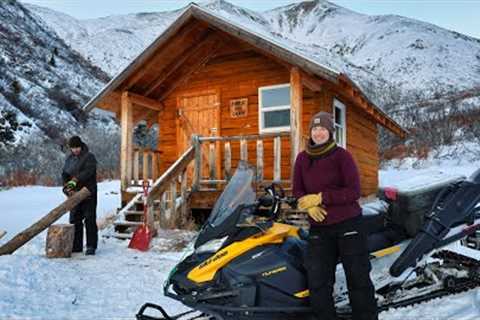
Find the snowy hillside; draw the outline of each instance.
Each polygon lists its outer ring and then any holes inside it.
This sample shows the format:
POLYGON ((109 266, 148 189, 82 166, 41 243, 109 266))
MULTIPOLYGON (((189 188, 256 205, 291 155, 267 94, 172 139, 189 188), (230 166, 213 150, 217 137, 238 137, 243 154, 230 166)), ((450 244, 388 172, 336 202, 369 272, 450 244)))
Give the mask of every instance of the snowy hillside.
MULTIPOLYGON (((372 16, 357 13, 323 0, 309 1, 289 5, 265 12, 254 12, 234 5, 222 0, 202 2, 203 7, 247 28, 297 50, 319 62, 332 68, 346 73, 363 87, 373 100, 381 104, 386 99, 380 95, 391 94, 391 88, 407 94, 408 89, 430 96, 435 92, 451 92, 480 86, 480 40, 453 32, 428 23, 394 15, 372 16)), ((113 76, 145 47, 178 15, 179 11, 119 16, 80 21, 44 8, 27 6, 37 14, 74 48, 113 76)))
POLYGON ((78 20, 65 14, 35 5, 25 4, 26 7, 43 20, 70 46, 94 64, 98 66, 113 76, 129 63, 132 58, 137 55, 165 29, 178 15, 179 11, 160 13, 141 13, 86 20, 78 20))
POLYGON ((1 1, 0 6, 0 14, 2 18, 2 30, 0 40, 0 81, 2 89, 0 93, 1 99, 0 109, 10 109, 14 108, 22 119, 30 121, 34 128, 40 129, 44 135, 54 140, 60 137, 60 132, 69 132, 77 122, 85 121, 87 117, 77 109, 108 80, 108 76, 99 69, 90 64, 79 55, 71 51, 69 47, 46 28, 42 23, 31 16, 30 12, 14 1, 1 1))
POLYGON ((326 1, 313 1, 294 4, 267 12, 263 15, 268 19, 273 33, 311 45, 319 45, 342 56, 355 65, 372 72, 406 89, 433 88, 439 84, 448 88, 469 88, 480 85, 480 40, 447 30, 429 23, 395 15, 371 16, 357 13, 326 1))
MULTIPOLYGON (((103 136, 110 132, 115 133, 117 126, 109 115, 85 114, 80 108, 110 79, 107 74, 74 51, 41 20, 16 1, 0 1, 0 15, 2 19, 0 32, 0 177, 16 172, 32 178, 42 176, 50 182, 37 180, 38 183, 52 183, 55 179, 64 156, 60 148, 64 143, 65 139, 74 134, 81 134, 88 127, 90 132, 103 136)), ((5 182, 1 178, 0 187, 5 182)))
MULTIPOLYGON (((45 246, 46 230, 10 256, 0 256, 0 319, 36 319, 40 320, 81 319, 132 319, 141 304, 150 299, 168 304, 170 312, 182 309, 180 305, 162 297, 161 286, 169 271, 181 257, 181 253, 172 249, 181 246, 192 237, 192 233, 180 231, 163 232, 154 241, 150 252, 144 254, 134 250, 127 249, 128 242, 106 238, 99 238, 99 249, 96 256, 87 258, 82 254, 74 254, 71 259, 46 259, 45 254, 45 246)), ((0 201, 8 210, 0 212, 0 228, 8 232, 6 236, 0 240, 0 246, 34 222, 65 199, 60 187, 47 187, 29 186, 0 191, 0 201)), ((120 204, 119 181, 99 183, 98 196, 97 221, 100 226, 105 225, 104 221, 113 215, 120 204)), ((59 219, 58 223, 68 223, 68 214, 59 219)))

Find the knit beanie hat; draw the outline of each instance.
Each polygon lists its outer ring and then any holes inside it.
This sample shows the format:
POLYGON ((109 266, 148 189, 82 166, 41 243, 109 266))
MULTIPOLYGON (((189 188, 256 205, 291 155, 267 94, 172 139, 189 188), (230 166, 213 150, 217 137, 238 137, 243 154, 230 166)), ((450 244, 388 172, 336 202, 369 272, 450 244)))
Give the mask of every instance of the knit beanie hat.
POLYGON ((78 136, 74 136, 69 139, 68 144, 70 148, 78 148, 83 146, 83 143, 80 137, 78 136))
POLYGON ((327 112, 319 112, 312 117, 310 121, 309 128, 310 133, 312 129, 312 128, 318 126, 320 126, 326 129, 330 132, 330 136, 333 137, 334 135, 335 128, 334 127, 333 118, 331 114, 327 112))

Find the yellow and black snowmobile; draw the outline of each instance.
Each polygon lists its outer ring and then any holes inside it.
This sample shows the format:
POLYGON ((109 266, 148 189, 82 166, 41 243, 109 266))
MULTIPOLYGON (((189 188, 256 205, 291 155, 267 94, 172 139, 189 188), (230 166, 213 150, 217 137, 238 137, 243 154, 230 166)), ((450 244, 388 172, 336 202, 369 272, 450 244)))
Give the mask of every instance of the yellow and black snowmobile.
MULTIPOLYGON (((294 226, 278 222, 280 207, 283 202, 295 208, 296 200, 285 196, 281 188, 273 184, 265 190, 265 194, 257 199, 252 183, 254 179, 254 170, 241 161, 234 175, 215 205, 211 214, 181 261, 171 272, 164 286, 164 294, 188 306, 192 310, 173 316, 168 315, 162 307, 151 303, 143 305, 137 315, 138 320, 203 319, 217 320, 230 319, 314 319, 311 313, 305 268, 303 263, 307 247, 308 233, 294 226)), ((418 235, 411 240, 400 235, 391 244, 372 250, 372 277, 375 287, 380 310, 412 304, 480 285, 478 261, 465 255, 448 250, 434 251, 480 229, 480 215, 475 204, 480 201, 480 172, 437 196, 432 209, 418 235)), ((337 283, 335 289, 335 300, 341 317, 349 318, 347 291, 342 270, 340 266, 337 270, 337 283)))

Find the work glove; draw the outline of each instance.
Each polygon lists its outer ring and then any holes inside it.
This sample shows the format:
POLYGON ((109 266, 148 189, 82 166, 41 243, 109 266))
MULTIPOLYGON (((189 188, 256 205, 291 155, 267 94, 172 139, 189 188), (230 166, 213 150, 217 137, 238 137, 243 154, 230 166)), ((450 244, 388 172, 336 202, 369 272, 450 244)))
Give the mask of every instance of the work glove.
POLYGON ((65 186, 65 188, 73 190, 76 188, 77 184, 78 183, 74 180, 71 180, 67 182, 65 186))
POLYGON ((307 212, 310 217, 315 221, 318 222, 322 222, 325 218, 327 215, 327 213, 325 209, 321 207, 315 206, 307 209, 307 212))
POLYGON ((319 194, 309 194, 302 197, 298 200, 298 209, 303 210, 305 210, 316 206, 320 206, 322 203, 322 193, 317 193, 319 194))
POLYGON ((72 196, 73 195, 75 191, 72 189, 66 187, 68 186, 64 186, 62 190, 63 193, 68 197, 72 196))

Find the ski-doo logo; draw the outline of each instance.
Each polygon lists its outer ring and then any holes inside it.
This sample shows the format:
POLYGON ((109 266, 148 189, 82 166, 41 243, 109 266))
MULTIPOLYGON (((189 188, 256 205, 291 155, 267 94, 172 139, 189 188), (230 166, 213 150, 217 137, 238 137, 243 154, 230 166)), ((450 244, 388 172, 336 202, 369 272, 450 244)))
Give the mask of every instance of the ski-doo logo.
POLYGON ((227 255, 228 255, 228 251, 223 251, 208 259, 204 262, 198 266, 198 269, 201 269, 214 262, 222 258, 227 255))
POLYGON ((282 272, 287 270, 287 267, 283 266, 284 267, 281 267, 268 271, 262 273, 263 278, 264 277, 268 277, 275 274, 282 272))

